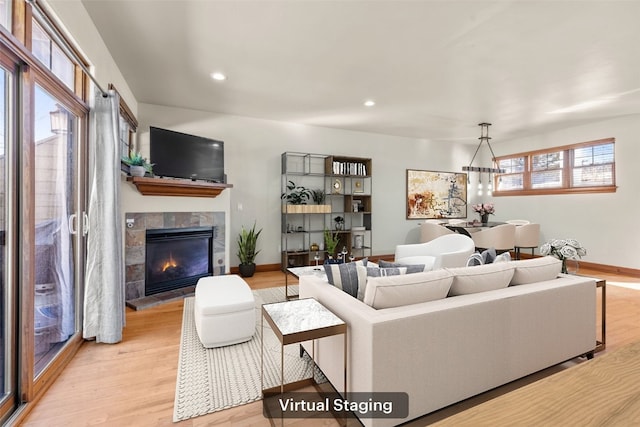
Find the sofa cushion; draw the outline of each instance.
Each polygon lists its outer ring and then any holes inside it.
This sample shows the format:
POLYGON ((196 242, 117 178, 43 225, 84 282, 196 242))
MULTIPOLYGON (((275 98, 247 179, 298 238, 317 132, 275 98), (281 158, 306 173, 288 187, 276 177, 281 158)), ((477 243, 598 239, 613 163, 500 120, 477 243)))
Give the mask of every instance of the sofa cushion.
POLYGON ((461 295, 476 293, 492 290, 506 288, 509 284, 513 276, 515 268, 512 264, 502 262, 470 267, 448 268, 447 270, 454 275, 453 280, 449 294, 450 296, 461 295))
POLYGON ((363 302, 376 309, 388 308, 420 303, 445 298, 449 291, 453 278, 451 273, 444 269, 441 269, 433 271, 395 276, 377 277, 369 277, 365 289, 363 302))
POLYGON ((423 256, 411 256, 398 259, 395 260, 396 263, 407 265, 417 265, 419 264, 424 265, 424 271, 428 271, 432 270, 436 260, 436 257, 432 256, 425 255, 423 256))
POLYGON ((338 264, 325 264, 324 267, 328 282, 333 285, 341 289, 354 297, 358 297, 358 289, 366 284, 366 272, 363 274, 358 272, 356 266, 363 266, 367 264, 367 259, 358 261, 338 264))
POLYGON ((520 285, 543 281, 551 280, 557 277, 561 270, 562 264, 561 260, 551 256, 544 256, 525 260, 513 261, 510 263, 515 266, 515 271, 510 283, 512 285, 520 285))
POLYGON ((408 264, 396 262, 390 262, 382 260, 379 260, 379 266, 383 268, 393 268, 406 267, 406 274, 410 274, 427 271, 431 271, 431 268, 425 269, 428 267, 423 264, 408 264))
POLYGON ((407 267, 379 267, 377 266, 373 267, 368 264, 366 267, 362 266, 358 266, 358 273, 359 277, 363 277, 365 279, 359 282, 359 286, 358 290, 357 299, 363 301, 367 282, 369 277, 381 277, 401 275, 408 273, 407 267))

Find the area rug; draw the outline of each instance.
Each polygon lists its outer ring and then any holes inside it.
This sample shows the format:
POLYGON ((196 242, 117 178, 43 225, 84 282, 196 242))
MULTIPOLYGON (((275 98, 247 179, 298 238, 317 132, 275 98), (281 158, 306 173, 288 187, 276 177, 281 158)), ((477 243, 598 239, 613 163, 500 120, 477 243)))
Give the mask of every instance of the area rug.
MULTIPOLYGON (((261 347, 260 336, 261 304, 284 301, 284 287, 280 287, 253 291, 256 303, 256 332, 249 342, 219 348, 209 349, 202 346, 197 334, 193 315, 194 297, 185 298, 181 341, 176 386, 173 421, 176 422, 260 400, 261 396, 261 347)), ((287 345, 285 349, 285 383, 311 378, 315 374, 318 381, 322 381, 322 377, 307 354, 300 358, 298 345, 287 345)), ((280 385, 280 343, 265 321, 264 382, 266 388, 280 385)))

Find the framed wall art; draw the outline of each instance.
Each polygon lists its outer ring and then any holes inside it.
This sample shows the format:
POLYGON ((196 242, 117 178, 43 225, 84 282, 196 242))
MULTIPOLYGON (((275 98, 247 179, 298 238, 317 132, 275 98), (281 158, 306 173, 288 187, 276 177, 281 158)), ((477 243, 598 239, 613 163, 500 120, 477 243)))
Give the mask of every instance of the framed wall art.
POLYGON ((407 198, 406 210, 408 219, 451 218, 467 218, 467 175, 463 173, 416 170, 407 169, 406 174, 407 198))

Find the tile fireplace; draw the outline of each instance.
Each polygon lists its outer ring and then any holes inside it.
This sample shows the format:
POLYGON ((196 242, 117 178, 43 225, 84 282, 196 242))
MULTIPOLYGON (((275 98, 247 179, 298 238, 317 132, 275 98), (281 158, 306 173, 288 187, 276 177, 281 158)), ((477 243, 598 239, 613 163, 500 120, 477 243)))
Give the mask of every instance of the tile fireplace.
POLYGON ((214 227, 193 227, 191 228, 152 229, 146 231, 145 282, 145 295, 151 295, 196 284, 199 278, 213 275, 212 262, 212 244, 215 231, 214 227))
POLYGON ((131 302, 146 298, 155 297, 160 298, 175 291, 177 296, 180 291, 192 288, 200 277, 225 274, 226 266, 225 212, 144 212, 142 213, 125 213, 125 296, 128 306, 136 306, 131 302))

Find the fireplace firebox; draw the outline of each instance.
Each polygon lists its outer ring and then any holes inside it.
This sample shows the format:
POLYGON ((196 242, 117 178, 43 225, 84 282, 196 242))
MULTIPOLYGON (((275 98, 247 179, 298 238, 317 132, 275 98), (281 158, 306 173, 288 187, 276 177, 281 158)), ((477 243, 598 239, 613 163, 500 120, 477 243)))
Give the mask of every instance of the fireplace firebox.
POLYGON ((190 228, 152 229, 146 229, 146 250, 145 295, 151 295, 196 284, 199 278, 213 275, 213 268, 212 261, 215 227, 194 227, 190 228))

